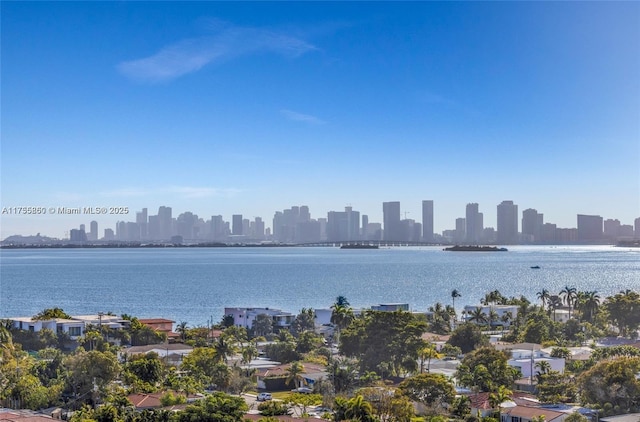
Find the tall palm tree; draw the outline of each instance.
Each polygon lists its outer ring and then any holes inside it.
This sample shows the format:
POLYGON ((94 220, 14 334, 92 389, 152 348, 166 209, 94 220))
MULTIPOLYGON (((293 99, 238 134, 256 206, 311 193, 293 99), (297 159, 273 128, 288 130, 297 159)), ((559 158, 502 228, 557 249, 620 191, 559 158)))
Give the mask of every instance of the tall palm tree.
POLYGON ((559 296, 555 295, 551 295, 549 302, 549 311, 553 311, 553 320, 556 321, 556 310, 562 306, 562 300, 559 296))
POLYGON ((574 304, 577 297, 577 289, 574 287, 565 286, 565 288, 560 291, 560 296, 564 297, 564 301, 569 308, 569 318, 571 318, 571 313, 573 305, 574 304))
POLYGON ((597 312, 600 305, 600 297, 596 291, 589 291, 584 293, 581 303, 581 309, 583 316, 588 322, 592 322, 597 312))
POLYGON ((460 297, 462 296, 460 292, 456 289, 454 289, 451 291, 452 305, 455 311, 455 299, 460 297))
POLYGON ((236 348, 232 337, 227 336, 223 334, 218 339, 214 345, 214 348, 219 359, 221 359, 225 364, 228 362, 228 358, 234 355, 236 351, 236 348))
POLYGON ((539 299, 540 299, 542 303, 542 308, 544 311, 545 305, 549 302, 550 298, 550 295, 548 290, 546 289, 542 289, 541 291, 537 293, 538 300, 539 299))

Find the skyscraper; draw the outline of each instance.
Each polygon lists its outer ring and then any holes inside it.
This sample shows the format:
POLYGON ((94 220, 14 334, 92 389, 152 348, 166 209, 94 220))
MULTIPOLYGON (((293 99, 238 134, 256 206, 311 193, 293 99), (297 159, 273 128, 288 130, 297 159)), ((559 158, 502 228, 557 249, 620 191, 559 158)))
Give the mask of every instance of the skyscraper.
POLYGON ((243 233, 243 216, 241 215, 233 215, 232 218, 232 235, 242 235, 243 233))
POLYGON ((159 207, 158 216, 160 233, 160 239, 166 240, 170 239, 173 234, 173 230, 172 211, 172 207, 161 206, 159 207))
POLYGON ((402 230, 400 220, 400 201, 395 201, 393 202, 383 202, 383 213, 384 235, 383 233, 384 240, 393 241, 402 241, 402 230))
POLYGON ((577 214, 577 240, 584 243, 599 242, 603 240, 603 219, 601 216, 593 215, 585 215, 577 214))
POLYGON ((542 241, 542 228, 544 223, 543 218, 543 214, 538 213, 536 209, 527 209, 523 211, 522 216, 521 230, 523 237, 523 242, 534 243, 538 243, 542 241))
POLYGON ((466 236, 465 238, 468 243, 473 244, 478 244, 481 240, 484 227, 483 226, 483 214, 479 212, 479 205, 476 203, 469 203, 466 207, 466 216, 465 220, 466 228, 465 232, 466 236))
POLYGON ((434 229, 434 219, 433 200, 422 200, 422 240, 425 242, 429 242, 433 241, 434 229))
POLYGON ((503 244, 514 244, 518 243, 518 206, 509 200, 510 201, 504 201, 497 206, 497 242, 503 244))
POLYGON ((94 240, 92 241, 98 240, 98 222, 94 220, 90 222, 90 236, 89 240, 94 240))

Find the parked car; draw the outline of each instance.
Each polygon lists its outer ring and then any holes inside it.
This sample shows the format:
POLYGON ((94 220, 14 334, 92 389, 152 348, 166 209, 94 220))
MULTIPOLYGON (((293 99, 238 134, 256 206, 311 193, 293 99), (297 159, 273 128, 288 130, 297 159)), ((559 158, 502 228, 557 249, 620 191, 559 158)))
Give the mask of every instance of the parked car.
POLYGON ((272 396, 271 393, 267 393, 263 392, 257 395, 257 401, 265 401, 272 400, 272 396))
POLYGON ((306 387, 301 387, 290 390, 293 392, 296 392, 306 394, 310 394, 314 391, 310 388, 306 387))

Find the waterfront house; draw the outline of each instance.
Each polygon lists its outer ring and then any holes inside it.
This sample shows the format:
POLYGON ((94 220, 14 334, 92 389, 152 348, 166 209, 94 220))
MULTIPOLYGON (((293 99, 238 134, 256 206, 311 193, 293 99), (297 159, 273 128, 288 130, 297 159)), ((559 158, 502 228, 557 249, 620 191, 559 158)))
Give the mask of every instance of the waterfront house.
POLYGON ((13 327, 16 329, 34 332, 38 332, 44 329, 48 329, 57 334, 67 334, 71 340, 76 340, 85 334, 85 326, 84 322, 73 319, 56 318, 44 320, 33 320, 32 317, 14 317, 8 319, 13 327))
POLYGON ((258 315, 267 315, 273 319, 273 326, 276 330, 284 328, 289 328, 291 324, 295 319, 295 315, 278 309, 268 308, 225 308, 225 316, 229 315, 233 317, 235 326, 242 327, 248 329, 252 328, 254 322, 258 315))
POLYGON ((154 330, 158 332, 166 334, 168 339, 176 339, 181 336, 177 333, 173 332, 173 325, 174 321, 168 319, 160 318, 156 318, 140 319, 139 317, 138 321, 142 324, 150 327, 154 330))

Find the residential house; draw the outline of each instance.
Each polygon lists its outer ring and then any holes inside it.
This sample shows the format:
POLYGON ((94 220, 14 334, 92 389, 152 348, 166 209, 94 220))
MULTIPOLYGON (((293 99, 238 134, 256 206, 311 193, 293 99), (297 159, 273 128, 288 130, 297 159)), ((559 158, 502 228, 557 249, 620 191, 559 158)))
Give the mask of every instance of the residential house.
POLYGON ((258 315, 267 315, 272 318, 274 328, 279 329, 284 328, 288 328, 295 319, 295 315, 278 309, 262 308, 225 308, 225 316, 229 315, 234 318, 234 325, 248 329, 252 328, 254 322, 258 315))
POLYGON ((13 318, 8 318, 14 328, 27 331, 38 332, 44 329, 50 330, 57 334, 67 334, 71 340, 76 340, 85 334, 85 324, 81 321, 73 319, 68 319, 56 318, 44 320, 33 320, 32 317, 15 317, 13 318))
POLYGON ((516 405, 517 406, 501 408, 500 419, 501 422, 531 422, 535 419, 539 421, 542 417, 545 422, 561 422, 570 415, 569 414, 540 407, 532 407, 516 405))
MULTIPOLYGON (((273 391, 283 390, 295 388, 295 385, 287 385, 285 380, 287 376, 291 364, 285 364, 276 366, 257 368, 256 376, 258 389, 273 391)), ((304 370, 301 375, 303 380, 303 384, 312 388, 317 381, 327 375, 325 366, 311 363, 303 363, 304 370)))

